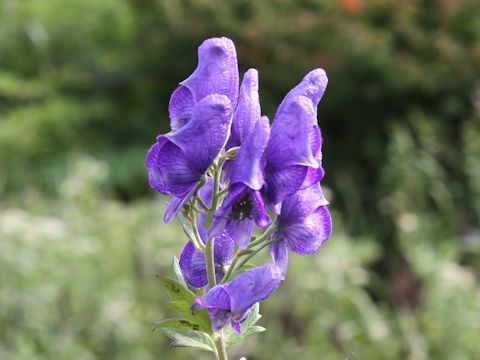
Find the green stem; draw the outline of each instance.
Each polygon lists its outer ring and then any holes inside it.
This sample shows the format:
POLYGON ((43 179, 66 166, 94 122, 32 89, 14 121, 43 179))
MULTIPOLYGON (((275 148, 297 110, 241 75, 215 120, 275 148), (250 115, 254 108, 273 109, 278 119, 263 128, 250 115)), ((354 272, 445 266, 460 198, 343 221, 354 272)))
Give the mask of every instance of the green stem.
POLYGON ((266 239, 267 239, 277 230, 277 226, 275 220, 267 229, 264 233, 253 241, 252 240, 247 248, 248 249, 250 249, 261 243, 266 239))
POLYGON ((192 225, 192 229, 194 237, 195 238, 191 239, 196 249, 202 252, 205 251, 205 247, 202 240, 198 230, 197 223, 196 215, 194 210, 192 210, 191 213, 192 225))
POLYGON ((212 237, 212 238, 208 240, 206 246, 205 251, 206 263, 208 282, 208 288, 207 290, 212 288, 212 287, 216 286, 215 266, 214 261, 214 237, 212 237))
POLYGON ((204 210, 208 212, 209 210, 210 212, 210 209, 203 201, 200 197, 199 195, 196 195, 195 199, 204 210))
POLYGON ((216 209, 217 209, 220 196, 219 195, 219 187, 221 178, 222 168, 224 161, 220 160, 218 163, 215 167, 215 172, 213 188, 212 206, 211 208, 213 213, 216 209))
MULTIPOLYGON (((270 226, 261 236, 254 240, 250 242, 249 246, 244 250, 239 250, 234 256, 231 263, 220 284, 223 284, 228 281, 231 275, 235 268, 239 268, 245 264, 246 262, 242 262, 242 265, 236 267, 235 266, 238 261, 242 256, 246 255, 253 254, 253 255, 248 257, 247 262, 255 253, 255 250, 253 250, 253 247, 261 243, 266 239, 272 235, 277 229, 275 222, 270 225, 270 226)), ((268 242, 269 245, 272 242, 268 242)))
POLYGON ((237 267, 238 268, 240 268, 248 262, 249 260, 263 249, 272 243, 276 241, 277 240, 271 240, 264 242, 260 247, 254 250, 245 257, 242 261, 237 267))
MULTIPOLYGON (((212 288, 212 287, 216 286, 216 280, 214 258, 214 236, 207 242, 205 254, 206 258, 206 262, 208 281, 208 285, 207 290, 212 288)), ((218 357, 219 360, 228 360, 223 334, 223 331, 220 331, 215 334, 214 341, 216 345, 217 349, 218 357)))
POLYGON ((216 334, 218 334, 218 336, 214 341, 216 345, 218 354, 218 359, 221 360, 228 360, 228 357, 224 340, 223 335, 223 330, 222 330, 216 334))
MULTIPOLYGON (((210 227, 213 215, 213 214, 217 209, 220 196, 219 191, 222 167, 225 159, 219 159, 218 163, 214 165, 214 178, 212 203, 207 221, 206 226, 210 227)), ((215 238, 211 237, 207 242, 205 250, 206 263, 208 282, 207 291, 215 286, 216 286, 216 279, 214 257, 214 248, 215 238)), ((214 336, 214 340, 217 350, 217 355, 219 360, 228 360, 228 356, 226 350, 225 339, 224 341, 223 331, 219 331, 214 336)))
POLYGON ((225 194, 229 191, 229 187, 228 186, 226 187, 220 191, 219 192, 218 194, 220 195, 224 195, 225 194))
POLYGON ((220 284, 225 284, 223 283, 227 282, 235 267, 235 265, 240 258, 242 256, 246 254, 241 250, 240 249, 235 255, 231 263, 228 268, 228 269, 223 278, 220 284))

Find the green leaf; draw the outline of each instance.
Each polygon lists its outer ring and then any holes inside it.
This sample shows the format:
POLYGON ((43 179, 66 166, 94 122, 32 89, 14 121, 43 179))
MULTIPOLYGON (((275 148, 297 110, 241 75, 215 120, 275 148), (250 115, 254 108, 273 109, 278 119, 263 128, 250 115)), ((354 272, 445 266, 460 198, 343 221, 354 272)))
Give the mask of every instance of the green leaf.
POLYGON ((191 330, 196 331, 200 330, 200 326, 187 320, 183 319, 168 319, 158 322, 152 322, 153 327, 152 331, 163 328, 172 328, 186 330, 191 330))
POLYGON ((209 335, 203 332, 176 328, 172 327, 161 327, 160 330, 173 340, 170 344, 170 347, 191 347, 199 349, 216 353, 216 349, 215 345, 213 341, 209 335))
POLYGON ((187 320, 199 326, 201 330, 207 333, 212 333, 209 316, 206 309, 201 310, 194 313, 190 309, 195 300, 195 294, 181 285, 177 281, 159 276, 160 280, 172 299, 172 300, 166 303, 174 309, 187 320))
POLYGON ((174 272, 176 276, 178 283, 184 287, 185 289, 189 289, 184 277, 181 271, 180 265, 178 260, 174 255, 173 260, 173 266, 174 272))
POLYGON ((158 276, 163 285, 173 300, 183 300, 193 305, 195 298, 195 294, 189 290, 183 287, 181 284, 174 280, 164 277, 158 276))
POLYGON ((242 340, 248 336, 257 333, 262 332, 266 330, 263 326, 256 326, 255 323, 262 317, 259 313, 259 303, 256 303, 253 307, 248 317, 241 325, 242 331, 240 335, 232 328, 230 324, 224 328, 224 332, 226 340, 226 346, 231 345, 236 343, 242 340))

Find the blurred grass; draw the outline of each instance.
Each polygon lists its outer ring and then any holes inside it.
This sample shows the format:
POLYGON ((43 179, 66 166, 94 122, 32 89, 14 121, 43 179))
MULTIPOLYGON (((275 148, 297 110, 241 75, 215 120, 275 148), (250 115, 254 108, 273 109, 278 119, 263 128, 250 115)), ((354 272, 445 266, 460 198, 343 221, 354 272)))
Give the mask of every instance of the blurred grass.
MULTIPOLYGON (((153 274, 172 275, 171 261, 184 243, 183 235, 176 224, 165 225, 161 223, 164 199, 141 200, 128 204, 103 198, 101 192, 109 170, 107 163, 88 157, 76 157, 71 163, 68 176, 59 183, 60 198, 47 200, 33 191, 0 209, 0 325, 0 358, 13 359, 133 359, 172 359, 201 358, 185 349, 165 350, 167 340, 161 333, 151 333, 149 322, 173 315, 161 303, 167 299, 153 274)), ((380 285, 381 278, 368 268, 382 254, 379 243, 369 236, 353 238, 345 233, 340 216, 334 211, 335 229, 333 238, 314 256, 292 256, 287 280, 273 296, 263 304, 261 323, 269 330, 232 349, 233 358, 245 356, 249 359, 260 359, 265 357, 287 359, 299 356, 305 359, 352 357, 366 359, 404 358, 408 354, 414 359, 470 359, 480 352, 478 337, 480 326, 478 307, 480 291, 473 268, 458 263, 462 250, 450 239, 432 245, 430 235, 437 233, 435 219, 406 213, 402 219, 402 248, 415 273, 422 278, 421 304, 412 310, 400 301, 398 311, 393 311, 388 303, 380 299, 373 300, 368 289, 380 285)), ((400 274, 391 291, 408 280, 409 274, 400 274)))
POLYGON ((154 278, 155 273, 171 274, 171 259, 183 247, 184 237, 175 224, 162 225, 163 199, 149 190, 144 165, 145 153, 157 134, 168 129, 167 105, 171 90, 195 68, 197 47, 207 36, 230 36, 237 45, 241 72, 252 66, 260 70, 262 111, 271 117, 283 96, 308 70, 320 66, 327 70, 330 85, 319 107, 319 122, 324 136, 325 187, 334 217, 334 236, 317 255, 302 257, 292 255, 287 282, 262 306, 262 324, 269 330, 232 349, 233 358, 268 359, 476 359, 480 353, 480 78, 480 7, 470 0, 417 1, 345 0, 327 2, 316 0, 253 1, 87 0, 6 0, 0 1, 0 359, 165 359, 210 358, 181 349, 167 350, 167 340, 161 333, 151 333, 149 323, 171 315, 162 303, 167 298, 154 278))

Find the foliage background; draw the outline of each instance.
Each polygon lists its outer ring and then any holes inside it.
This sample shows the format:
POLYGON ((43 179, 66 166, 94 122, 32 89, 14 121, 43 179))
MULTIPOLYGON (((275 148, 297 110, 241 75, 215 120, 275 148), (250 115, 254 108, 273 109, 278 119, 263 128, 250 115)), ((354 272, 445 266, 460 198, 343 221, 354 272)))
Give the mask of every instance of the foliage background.
POLYGON ((475 359, 480 354, 480 6, 474 0, 381 0, 301 1, 205 0, 0 0, 0 359, 188 359, 195 355, 187 350, 166 350, 167 340, 159 333, 151 333, 149 322, 170 315, 162 304, 166 297, 153 274, 171 274, 171 257, 179 252, 184 240, 178 228, 160 223, 164 200, 149 189, 144 166, 145 153, 157 134, 168 130, 167 106, 170 93, 196 66, 196 48, 207 37, 225 35, 235 40, 242 73, 251 66, 259 69, 263 112, 271 118, 285 93, 313 67, 325 67, 331 81, 319 108, 319 123, 324 135, 325 183, 334 218, 334 236, 315 256, 292 257, 288 281, 262 306, 262 324, 269 330, 232 349, 232 357, 284 359, 475 359))

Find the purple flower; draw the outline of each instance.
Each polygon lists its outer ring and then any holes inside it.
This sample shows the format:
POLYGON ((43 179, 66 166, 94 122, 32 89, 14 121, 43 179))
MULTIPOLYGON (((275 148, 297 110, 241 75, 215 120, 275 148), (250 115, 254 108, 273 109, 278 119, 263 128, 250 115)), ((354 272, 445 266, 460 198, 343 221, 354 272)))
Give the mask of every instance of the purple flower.
POLYGON ((228 131, 230 126, 232 110, 229 99, 223 95, 209 95, 196 104, 192 112, 192 116, 189 122, 179 129, 158 137, 156 142, 150 149, 147 155, 146 164, 148 169, 150 185, 162 194, 171 195, 177 198, 169 208, 164 218, 167 223, 193 194, 200 180, 222 148, 227 139, 228 131))
POLYGON ((281 212, 277 219, 279 230, 272 236, 278 240, 271 245, 271 253, 275 263, 282 270, 283 278, 286 272, 288 261, 288 247, 294 252, 301 255, 310 254, 316 252, 321 245, 329 238, 332 230, 332 223, 330 214, 326 206, 329 202, 324 198, 319 182, 305 189, 297 191, 296 193, 286 196, 281 206, 281 212))
POLYGON ((224 228, 233 233, 233 238, 240 248, 245 248, 248 244, 253 233, 254 227, 254 223, 261 228, 266 227, 271 221, 266 211, 260 190, 264 187, 265 182, 263 173, 264 163, 263 153, 267 145, 270 131, 269 123, 267 117, 261 117, 256 123, 255 127, 246 137, 233 164, 231 172, 229 192, 225 198, 221 208, 214 214, 214 221, 211 231, 211 235, 216 235, 224 228))
POLYGON ((240 333, 241 329, 240 325, 248 316, 250 310, 254 304, 266 298, 276 290, 281 280, 281 273, 279 268, 271 263, 260 267, 254 268, 246 271, 230 282, 223 285, 218 285, 209 290, 205 296, 198 297, 192 307, 193 311, 203 308, 207 308, 211 319, 213 331, 218 331, 224 327, 230 321, 233 328, 240 333))
POLYGON ((235 46, 229 38, 221 37, 223 38, 213 38, 205 40, 198 49, 198 65, 195 71, 185 80, 181 82, 179 87, 172 94, 169 105, 170 123, 173 130, 179 129, 191 120, 195 105, 205 97, 214 94, 226 95, 230 101, 232 108, 235 109, 237 104, 239 77, 235 46))
MULTIPOLYGON (((208 281, 206 266, 205 254, 196 250, 192 242, 188 241, 181 254, 179 263, 182 272, 188 283, 194 287, 201 288, 207 285, 208 281)), ((214 238, 214 258, 216 278, 217 282, 221 281, 224 275, 224 266, 229 264, 232 259, 234 251, 234 244, 232 234, 228 233, 228 229, 225 229, 222 233, 214 238)), ((201 239, 205 242, 204 238, 201 239)))
POLYGON ((309 186, 320 180, 324 174, 321 164, 322 159, 321 148, 322 142, 320 130, 317 124, 317 113, 316 108, 325 90, 328 80, 323 69, 315 69, 306 75, 300 83, 289 92, 278 108, 272 127, 270 139, 266 151, 267 163, 266 167, 267 197, 272 204, 279 204, 285 196, 293 193, 298 190, 309 186))

